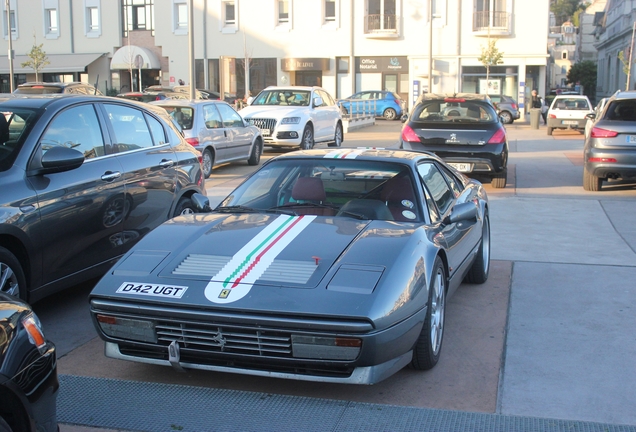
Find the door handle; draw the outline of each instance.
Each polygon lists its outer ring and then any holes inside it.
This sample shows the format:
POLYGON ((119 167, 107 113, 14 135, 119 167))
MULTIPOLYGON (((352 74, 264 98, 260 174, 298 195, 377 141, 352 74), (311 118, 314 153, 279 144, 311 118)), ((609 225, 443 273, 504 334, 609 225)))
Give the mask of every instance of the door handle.
POLYGON ((121 173, 120 172, 116 172, 108 171, 102 175, 101 178, 104 181, 110 182, 116 179, 121 177, 121 173))
POLYGON ((224 135, 227 139, 227 132, 228 131, 224 130, 224 135))
POLYGON ((159 166, 163 168, 165 168, 170 167, 174 165, 174 161, 172 160, 164 159, 160 162, 159 166))

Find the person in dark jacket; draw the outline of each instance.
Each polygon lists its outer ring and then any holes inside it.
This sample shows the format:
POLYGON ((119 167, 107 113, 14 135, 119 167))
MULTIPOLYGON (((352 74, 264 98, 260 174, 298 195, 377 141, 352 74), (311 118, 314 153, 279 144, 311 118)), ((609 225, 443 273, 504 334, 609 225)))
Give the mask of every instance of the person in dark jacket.
POLYGON ((539 96, 536 90, 532 90, 531 95, 531 102, 530 107, 532 108, 536 108, 541 110, 541 115, 543 119, 544 125, 547 124, 547 111, 544 107, 544 103, 543 99, 539 96))

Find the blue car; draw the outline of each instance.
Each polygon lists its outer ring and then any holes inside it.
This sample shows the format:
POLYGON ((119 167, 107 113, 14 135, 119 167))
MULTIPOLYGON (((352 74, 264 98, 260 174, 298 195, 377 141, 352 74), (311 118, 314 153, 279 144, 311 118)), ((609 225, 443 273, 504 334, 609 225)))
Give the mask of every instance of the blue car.
POLYGON ((372 90, 359 92, 349 97, 338 102, 342 110, 343 114, 354 114, 352 115, 363 114, 375 110, 375 116, 384 118, 387 120, 393 120, 400 119, 405 110, 406 103, 397 93, 388 91, 376 91, 372 90))

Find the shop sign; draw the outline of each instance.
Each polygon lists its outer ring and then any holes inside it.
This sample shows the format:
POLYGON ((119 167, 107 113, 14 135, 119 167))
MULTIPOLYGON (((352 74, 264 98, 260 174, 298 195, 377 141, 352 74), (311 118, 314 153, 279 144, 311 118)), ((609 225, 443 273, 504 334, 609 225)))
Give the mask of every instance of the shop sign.
POLYGON ((282 58, 281 61, 281 71, 329 71, 329 59, 325 58, 282 58))
POLYGON ((358 57, 356 60, 356 72, 363 73, 392 72, 406 72, 408 69, 408 59, 404 55, 399 57, 358 57))

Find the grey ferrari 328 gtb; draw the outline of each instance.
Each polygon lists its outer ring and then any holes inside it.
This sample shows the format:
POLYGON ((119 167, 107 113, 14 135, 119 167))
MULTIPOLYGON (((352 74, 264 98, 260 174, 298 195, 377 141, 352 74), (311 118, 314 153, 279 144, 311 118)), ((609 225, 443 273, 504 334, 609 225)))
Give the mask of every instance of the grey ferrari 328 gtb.
POLYGON ((490 259, 489 203, 482 184, 455 171, 430 153, 370 148, 342 149, 296 151, 269 160, 210 212, 206 196, 194 195, 201 213, 176 217, 150 232, 101 279, 89 297, 94 324, 105 341, 107 357, 161 365, 313 381, 365 384, 378 383, 409 364, 416 369, 431 369, 438 361, 442 347, 446 301, 462 282, 483 283, 488 278, 490 259))

